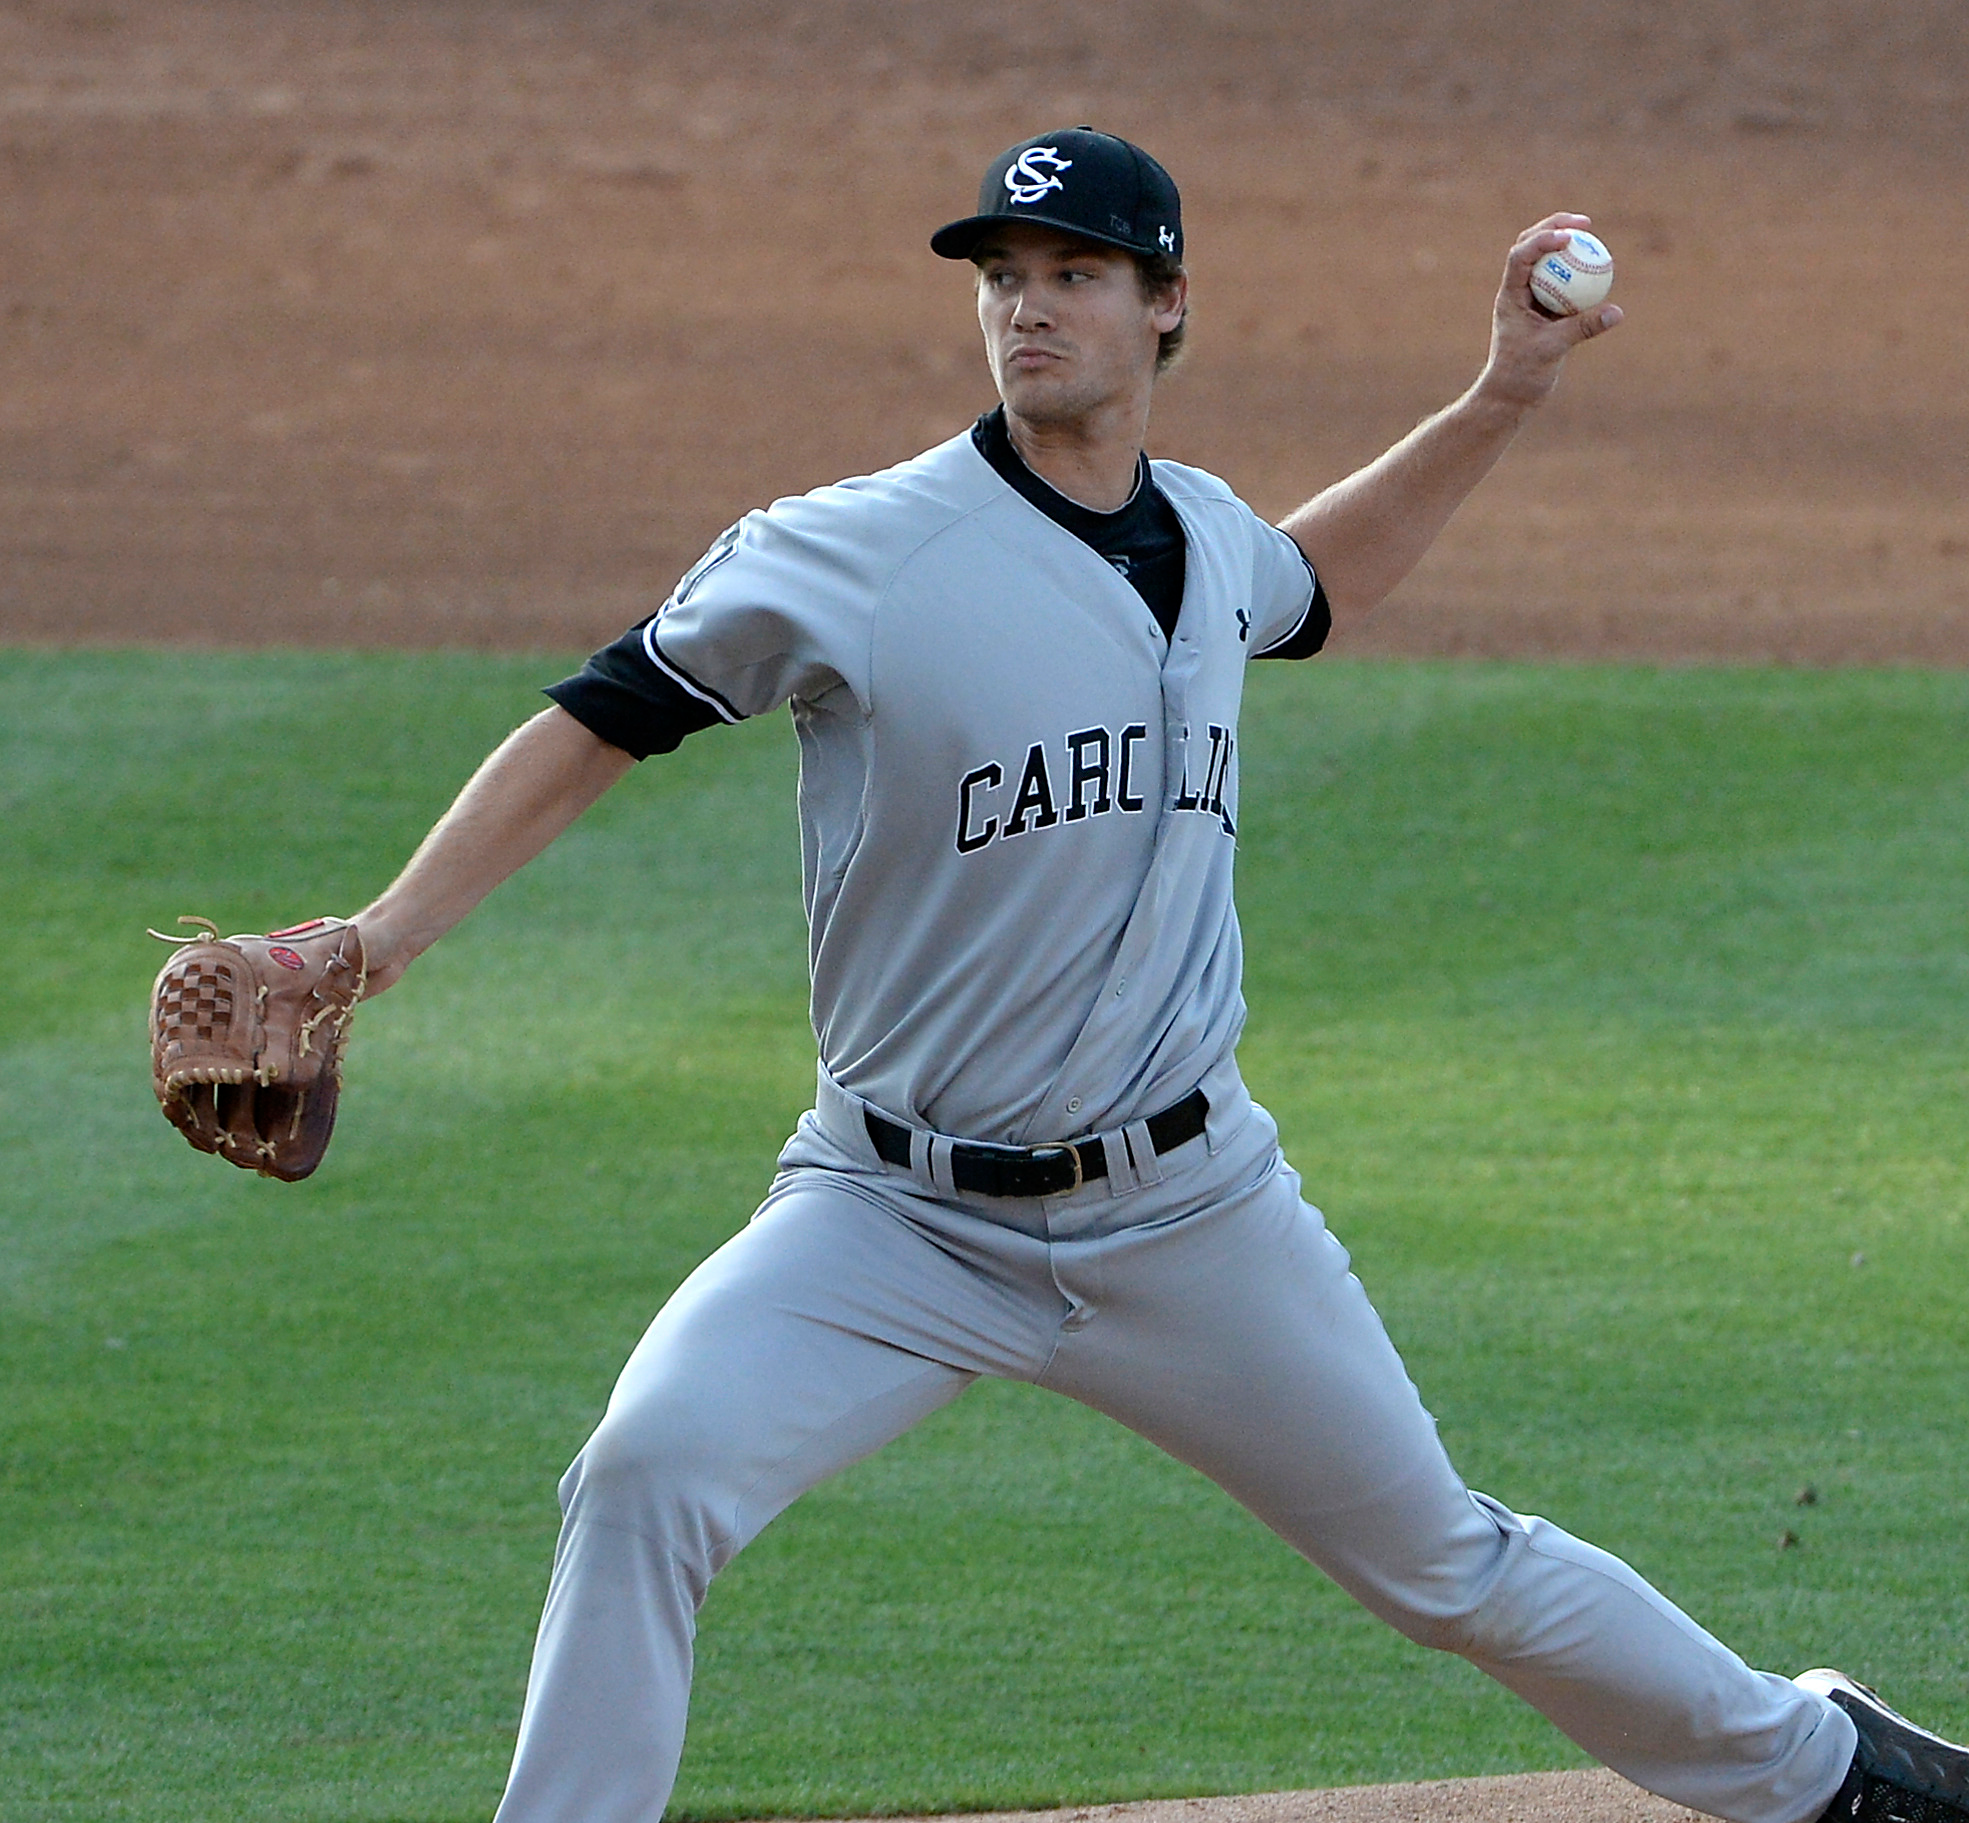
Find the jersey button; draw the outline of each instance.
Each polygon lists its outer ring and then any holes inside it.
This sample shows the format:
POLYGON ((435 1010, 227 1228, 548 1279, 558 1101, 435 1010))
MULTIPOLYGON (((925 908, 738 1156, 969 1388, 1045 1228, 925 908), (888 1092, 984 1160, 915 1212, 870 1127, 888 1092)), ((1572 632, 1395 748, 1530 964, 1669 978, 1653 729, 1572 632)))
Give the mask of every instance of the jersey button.
POLYGON ((1069 1099, 1066 1104, 1067 1111, 1071 1113, 1078 1113, 1082 1106, 1082 1099, 1076 1096, 1069 1099))

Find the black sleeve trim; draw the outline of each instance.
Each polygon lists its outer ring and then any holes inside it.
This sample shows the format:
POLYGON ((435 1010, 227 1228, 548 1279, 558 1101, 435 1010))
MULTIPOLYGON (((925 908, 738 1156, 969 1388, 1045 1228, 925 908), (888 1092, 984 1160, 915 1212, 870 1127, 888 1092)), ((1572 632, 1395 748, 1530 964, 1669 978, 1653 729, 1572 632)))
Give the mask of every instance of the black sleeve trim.
POLYGON ((544 693, 600 738, 639 759, 674 750, 689 734, 729 719, 714 704, 686 690, 672 675, 652 662, 644 643, 644 622, 593 655, 576 675, 546 688, 544 693))
POLYGON ((1321 582, 1307 560, 1307 569, 1312 585, 1312 595, 1306 611, 1297 625, 1280 640, 1254 655, 1254 659, 1306 659, 1318 654, 1323 648, 1331 629, 1331 611, 1321 582))

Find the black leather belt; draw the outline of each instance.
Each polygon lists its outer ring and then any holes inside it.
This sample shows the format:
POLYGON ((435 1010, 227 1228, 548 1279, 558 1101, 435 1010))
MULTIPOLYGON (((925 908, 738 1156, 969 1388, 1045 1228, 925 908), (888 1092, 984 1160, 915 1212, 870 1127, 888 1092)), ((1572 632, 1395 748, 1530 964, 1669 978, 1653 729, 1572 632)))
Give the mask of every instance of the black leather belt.
MULTIPOLYGON (((953 1142, 951 1153, 951 1180, 958 1191, 992 1197, 1039 1197, 1064 1194, 1108 1175, 1105 1147, 1097 1140, 1084 1139, 1025 1148, 966 1141, 953 1142)), ((1200 1087, 1178 1102, 1147 1119, 1147 1132, 1158 1157, 1204 1133, 1209 1102, 1200 1087)), ((867 1131, 878 1155, 891 1165, 909 1166, 912 1129, 865 1109, 867 1131)))

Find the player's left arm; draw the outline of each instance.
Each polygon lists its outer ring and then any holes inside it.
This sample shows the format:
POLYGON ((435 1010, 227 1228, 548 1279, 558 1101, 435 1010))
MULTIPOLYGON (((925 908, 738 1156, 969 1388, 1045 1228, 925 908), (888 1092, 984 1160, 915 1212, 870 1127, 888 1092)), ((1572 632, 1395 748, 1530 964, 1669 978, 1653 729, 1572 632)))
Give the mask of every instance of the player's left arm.
POLYGON ((1474 385, 1456 401, 1421 424, 1377 460, 1322 492, 1283 520, 1280 527, 1299 545, 1321 580, 1337 628, 1357 621, 1377 606, 1417 564, 1456 509, 1494 465, 1531 413, 1549 396, 1573 347, 1616 326, 1624 313, 1606 303, 1571 317, 1553 318, 1535 306, 1528 284, 1533 267, 1543 255, 1565 244, 1568 230, 1589 226, 1586 215, 1558 212, 1525 231, 1510 251, 1494 307, 1489 358, 1474 385))

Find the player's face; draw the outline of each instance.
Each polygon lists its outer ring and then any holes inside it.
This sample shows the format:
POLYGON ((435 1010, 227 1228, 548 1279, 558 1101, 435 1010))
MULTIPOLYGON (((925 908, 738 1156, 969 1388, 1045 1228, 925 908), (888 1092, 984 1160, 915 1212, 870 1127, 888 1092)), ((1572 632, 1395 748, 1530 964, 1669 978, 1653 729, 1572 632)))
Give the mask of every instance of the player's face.
POLYGON ((1153 380, 1160 336, 1181 320, 1182 287, 1155 299, 1145 298, 1134 260, 1125 252, 1032 224, 1009 224, 982 244, 974 257, 978 268, 978 310, 994 382, 1010 410, 1031 423, 1061 424, 1090 417, 1108 406, 1145 401, 1153 380))

